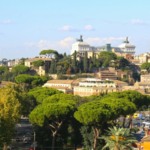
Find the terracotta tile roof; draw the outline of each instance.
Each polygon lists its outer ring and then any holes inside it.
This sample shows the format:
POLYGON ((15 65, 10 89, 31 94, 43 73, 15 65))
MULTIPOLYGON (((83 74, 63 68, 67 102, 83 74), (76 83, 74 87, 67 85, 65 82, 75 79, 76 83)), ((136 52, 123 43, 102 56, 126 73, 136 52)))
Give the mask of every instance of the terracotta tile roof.
POLYGON ((48 81, 47 82, 47 83, 60 84, 71 84, 75 81, 73 80, 50 80, 48 81))
POLYGON ((129 85, 127 84, 129 83, 125 82, 118 80, 113 80, 115 84, 126 84, 129 85))
POLYGON ((48 87, 56 89, 66 89, 64 90, 70 89, 68 87, 56 86, 45 86, 48 87))
POLYGON ((47 60, 51 61, 51 58, 44 58, 40 57, 42 58, 39 57, 37 58, 30 58, 24 61, 26 61, 31 62, 39 60, 44 60, 42 61, 47 60))

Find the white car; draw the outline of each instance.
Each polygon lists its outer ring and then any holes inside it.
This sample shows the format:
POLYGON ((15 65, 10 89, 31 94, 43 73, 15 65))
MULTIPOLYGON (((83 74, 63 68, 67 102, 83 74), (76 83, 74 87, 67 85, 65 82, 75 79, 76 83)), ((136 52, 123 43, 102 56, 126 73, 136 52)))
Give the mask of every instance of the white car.
POLYGON ((150 129, 150 122, 142 122, 142 124, 143 128, 147 128, 150 129))

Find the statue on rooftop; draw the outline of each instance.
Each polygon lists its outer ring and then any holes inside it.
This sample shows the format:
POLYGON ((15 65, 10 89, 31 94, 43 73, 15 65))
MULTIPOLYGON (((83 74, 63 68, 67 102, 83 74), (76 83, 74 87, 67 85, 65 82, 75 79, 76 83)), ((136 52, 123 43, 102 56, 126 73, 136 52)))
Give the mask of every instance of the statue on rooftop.
POLYGON ((83 42, 82 35, 80 35, 80 39, 76 39, 78 40, 76 41, 83 42))
POLYGON ((128 37, 127 36, 124 42, 125 43, 129 43, 128 37))

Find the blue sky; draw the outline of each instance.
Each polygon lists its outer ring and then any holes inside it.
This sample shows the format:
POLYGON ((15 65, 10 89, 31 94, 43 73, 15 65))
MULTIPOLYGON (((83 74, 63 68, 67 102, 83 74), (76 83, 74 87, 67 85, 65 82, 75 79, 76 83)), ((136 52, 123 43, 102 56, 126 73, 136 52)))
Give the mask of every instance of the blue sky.
POLYGON ((70 54, 71 46, 80 35, 84 35, 83 36, 84 41, 92 46, 101 46, 107 43, 111 43, 112 46, 117 46, 121 44, 124 39, 128 36, 130 42, 136 46, 136 54, 140 54, 146 52, 150 52, 150 0, 81 0, 73 0, 75 1, 67 0, 1 0, 0 3, 0 58, 5 58, 9 59, 27 57, 31 58, 32 57, 38 56, 39 52, 44 49, 54 49, 61 53, 67 52, 67 54, 70 54))

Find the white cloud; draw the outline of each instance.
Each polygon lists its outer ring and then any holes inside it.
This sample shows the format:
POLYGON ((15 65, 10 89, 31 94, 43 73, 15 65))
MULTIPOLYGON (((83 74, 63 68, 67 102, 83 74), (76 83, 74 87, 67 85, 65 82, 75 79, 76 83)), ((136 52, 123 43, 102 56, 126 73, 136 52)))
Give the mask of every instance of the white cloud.
POLYGON ((149 23, 140 19, 133 19, 132 21, 131 19, 131 24, 136 25, 145 25, 149 23))
POLYGON ((95 30, 93 26, 91 25, 86 25, 84 28, 84 30, 88 31, 92 31, 95 30))
POLYGON ((72 37, 67 37, 61 40, 57 41, 55 41, 43 40, 43 39, 37 42, 30 42, 26 43, 26 46, 30 48, 38 49, 39 50, 48 49, 52 49, 56 50, 61 53, 60 51, 69 50, 70 50, 72 45, 75 41, 76 40, 72 37))
POLYGON ((75 39, 72 37, 67 37, 62 40, 58 42, 60 47, 64 49, 65 48, 70 48, 73 43, 75 39))
POLYGON ((64 31, 68 31, 72 30, 72 27, 70 25, 66 25, 62 27, 61 30, 64 31))
POLYGON ((62 31, 64 31, 75 32, 79 31, 79 30, 69 25, 65 25, 59 29, 62 31))
POLYGON ((14 22, 12 20, 8 19, 4 20, 2 20, 1 19, 0 24, 12 24, 14 22))
POLYGON ((51 45, 51 43, 49 41, 45 40, 40 40, 37 45, 38 48, 41 49, 48 49, 51 45))
MULTIPOLYGON (((72 45, 75 41, 76 39, 73 37, 65 37, 65 38, 61 40, 55 41, 43 40, 45 39, 40 40, 37 42, 31 42, 26 44, 26 47, 27 45, 28 49, 32 49, 30 48, 37 50, 35 51, 40 51, 44 49, 52 49, 56 50, 60 53, 67 52, 69 55, 71 50, 72 45)), ((119 44, 126 38, 124 37, 112 37, 104 38, 95 37, 91 37, 83 39, 83 40, 91 46, 100 46, 104 45, 108 43, 112 44, 116 43, 119 44)))
POLYGON ((70 25, 64 25, 64 26, 59 29, 59 30, 67 32, 73 32, 86 31, 94 31, 95 30, 93 26, 91 25, 86 25, 82 28, 76 28, 70 25))
POLYGON ((50 41, 46 40, 42 40, 44 39, 41 40, 37 42, 29 42, 25 44, 28 48, 29 47, 36 48, 40 50, 45 49, 49 49, 53 47, 54 47, 52 43, 50 41))

